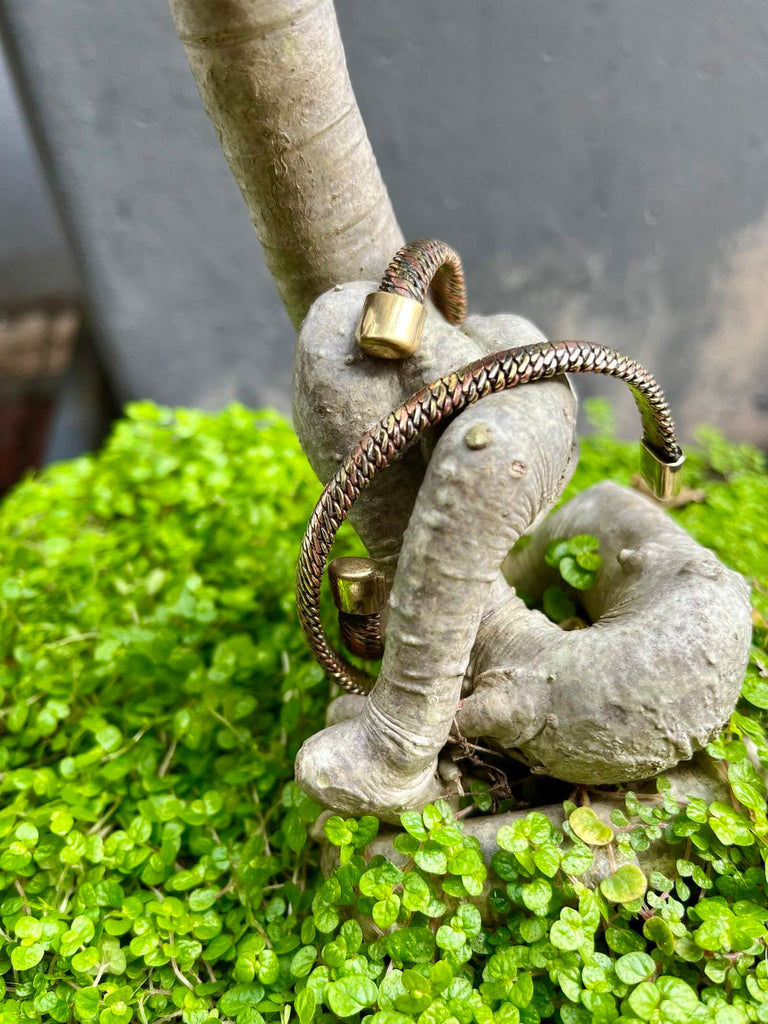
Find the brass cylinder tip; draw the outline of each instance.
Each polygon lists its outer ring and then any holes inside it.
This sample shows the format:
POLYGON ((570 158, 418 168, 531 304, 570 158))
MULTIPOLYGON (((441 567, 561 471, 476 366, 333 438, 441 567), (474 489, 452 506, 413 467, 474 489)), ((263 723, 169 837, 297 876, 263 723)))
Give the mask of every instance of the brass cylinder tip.
POLYGON ((341 612, 356 615, 370 615, 380 612, 386 605, 388 594, 387 582, 384 572, 378 563, 372 559, 355 557, 339 557, 329 563, 328 574, 332 597, 336 608, 341 612))
POLYGON ((642 475, 646 483, 656 498, 662 501, 669 500, 679 494, 683 478, 682 469, 685 462, 685 456, 681 454, 675 462, 667 462, 660 458, 658 454, 642 440, 640 446, 642 475))
POLYGON ((426 311, 425 306, 413 298, 387 292, 377 292, 367 295, 356 333, 357 343, 363 351, 370 355, 386 359, 403 359, 412 355, 417 349, 420 342, 426 311))

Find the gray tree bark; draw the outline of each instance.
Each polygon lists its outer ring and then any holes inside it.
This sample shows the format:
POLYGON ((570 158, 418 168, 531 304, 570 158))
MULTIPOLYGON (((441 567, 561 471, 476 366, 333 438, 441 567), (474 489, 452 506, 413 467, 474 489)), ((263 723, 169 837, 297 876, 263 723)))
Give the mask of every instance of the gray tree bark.
POLYGON ((556 538, 587 534, 599 536, 603 563, 594 586, 581 597, 593 627, 565 632, 541 614, 530 611, 512 595, 484 620, 476 645, 473 672, 475 688, 456 715, 458 725, 466 734, 490 737, 523 760, 534 771, 575 782, 594 784, 626 782, 656 775, 701 750, 725 724, 738 699, 748 658, 751 635, 749 588, 745 580, 692 539, 650 499, 607 481, 579 494, 546 521, 534 534, 530 545, 508 557, 505 567, 508 582, 536 599, 558 575, 544 564, 545 547, 556 538))
MULTIPOLYGON (((436 772, 438 754, 447 741, 481 621, 493 600, 501 562, 517 537, 531 529, 556 502, 576 466, 576 401, 572 390, 562 377, 486 398, 450 423, 424 465, 425 453, 386 471, 366 495, 354 523, 370 552, 397 562, 389 604, 386 650, 377 683, 357 717, 347 718, 305 743, 295 764, 299 784, 323 803, 349 811, 391 816, 441 794, 445 787, 436 772)), ((398 364, 357 360, 354 329, 368 285, 361 282, 327 294, 317 301, 300 334, 295 385, 296 426, 316 471, 324 479, 335 467, 334 453, 347 452, 362 431, 361 421, 382 415, 424 383, 451 368, 503 347, 543 340, 529 322, 510 316, 468 318, 462 329, 451 327, 430 309, 418 356, 398 364)))
MULTIPOLYGON (((508 563, 514 580, 535 591, 541 582, 542 549, 553 530, 593 532, 605 542, 606 568, 591 600, 597 624, 577 635, 564 633, 516 599, 498 568, 517 537, 534 529, 559 496, 575 465, 575 398, 565 380, 553 379, 487 398, 406 455, 362 496, 351 519, 371 555, 384 562, 392 582, 385 654, 377 685, 366 699, 346 700, 332 712, 332 725, 305 743, 296 762, 302 788, 330 806, 352 813, 367 811, 388 819, 455 786, 455 777, 439 771, 438 757, 454 721, 469 734, 483 736, 536 769, 579 782, 625 780, 662 770, 699 748, 726 717, 735 702, 748 652, 749 609, 746 585, 645 502, 614 488, 597 488, 575 500, 541 531, 526 556, 508 563)), ((364 297, 387 263, 402 240, 351 92, 331 0, 171 0, 171 8, 199 89, 248 207, 281 296, 296 326, 305 318, 295 362, 294 413, 298 436, 320 480, 327 480, 366 428, 424 384, 486 353, 543 339, 535 327, 517 317, 469 318, 459 331, 430 309, 423 344, 412 358, 388 365, 361 354, 353 335, 364 297)))
MULTIPOLYGON (((386 560, 393 578, 382 668, 373 691, 365 698, 344 697, 330 712, 329 727, 304 743, 296 762, 298 784, 318 801, 347 813, 374 813, 387 821, 438 796, 457 796, 456 779, 440 769, 439 756, 454 723, 465 736, 481 738, 538 772, 579 783, 615 783, 647 778, 691 757, 722 727, 736 702, 748 656, 751 633, 748 585, 670 520, 650 499, 607 482, 582 493, 540 526, 576 467, 575 399, 565 380, 556 378, 485 398, 451 421, 441 436, 379 476, 353 509, 353 520, 370 553, 386 560), (568 633, 519 600, 509 582, 538 598, 555 576, 543 560, 550 539, 592 533, 600 539, 604 562, 595 587, 585 595, 586 610, 595 625, 568 633), (533 532, 532 543, 506 560, 507 582, 499 568, 518 536, 533 532)), ((369 283, 359 281, 328 292, 315 303, 299 335, 294 395, 296 426, 316 473, 325 481, 367 426, 427 381, 489 352, 542 339, 532 324, 512 316, 470 317, 460 329, 449 326, 430 309, 419 354, 401 363, 378 363, 360 356, 353 333, 369 283)))
POLYGON ((332 0, 170 0, 171 11, 204 104, 216 129, 227 161, 241 190, 279 292, 294 325, 298 326, 315 298, 338 282, 379 276, 403 240, 352 92, 332 0))

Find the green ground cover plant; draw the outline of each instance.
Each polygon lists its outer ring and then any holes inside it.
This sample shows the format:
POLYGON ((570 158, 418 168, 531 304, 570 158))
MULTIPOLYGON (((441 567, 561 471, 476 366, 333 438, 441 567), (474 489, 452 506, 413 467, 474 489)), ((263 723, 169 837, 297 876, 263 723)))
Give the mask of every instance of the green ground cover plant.
MULTIPOLYGON (((768 557, 768 471, 760 453, 705 431, 689 459, 688 483, 705 497, 672 513, 693 535, 754 582, 755 641, 742 699, 725 733, 709 749, 730 784, 729 802, 675 801, 662 778, 657 795, 624 795, 608 827, 573 803, 562 831, 536 811, 499 833, 493 867, 501 883, 490 896, 499 924, 486 930, 473 903, 487 876, 476 845, 444 804, 404 816, 396 845, 405 860, 400 867, 366 853, 379 825, 374 819, 329 818, 324 832, 339 849, 339 865, 326 880, 318 870, 318 844, 307 835, 320 810, 291 781, 297 746, 322 723, 330 687, 304 647, 294 608, 293 575, 300 537, 319 490, 288 424, 276 415, 234 406, 219 414, 131 405, 102 452, 48 469, 17 488, 0 507, 0 1021, 85 1022, 325 1022, 368 1018, 369 1024, 504 1024, 633 1022, 738 1024, 768 1020, 768 929, 766 792, 762 769, 768 766, 768 557), (581 882, 597 850, 641 850, 661 839, 670 846, 672 867, 667 875, 620 868, 595 889, 581 882)), ((569 493, 607 477, 628 483, 636 468, 636 447, 613 440, 598 407, 599 431, 584 440, 580 467, 569 493)), ((563 550, 566 574, 599 572, 598 561, 563 550)), ((357 550, 348 533, 342 550, 357 550)))

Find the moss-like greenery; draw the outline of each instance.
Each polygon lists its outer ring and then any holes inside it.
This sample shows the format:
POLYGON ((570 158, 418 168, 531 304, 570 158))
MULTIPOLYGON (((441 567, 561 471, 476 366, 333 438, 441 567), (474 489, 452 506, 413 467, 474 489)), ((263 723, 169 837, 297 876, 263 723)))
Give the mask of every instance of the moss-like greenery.
MULTIPOLYGON (((710 749, 729 778, 732 800, 728 804, 676 803, 662 783, 657 797, 628 796, 609 829, 573 806, 563 833, 536 812, 499 834, 494 868, 504 885, 491 894, 501 924, 486 931, 468 897, 480 890, 486 873, 476 847, 443 805, 405 816, 397 848, 409 858, 404 869, 364 854, 378 822, 329 819, 325 833, 340 849, 341 864, 326 882, 319 876, 316 845, 306 835, 319 810, 291 782, 293 757, 303 738, 321 725, 330 688, 307 653, 294 613, 293 574, 300 536, 319 489, 286 422, 275 415, 233 407, 217 415, 132 406, 101 453, 52 468, 17 488, 0 508, 0 1021, 202 1022, 323 1021, 368 1017, 370 1024, 508 1024, 553 1019, 569 1024, 619 1020, 729 1024, 768 1019, 765 783, 760 769, 767 765, 768 473, 760 454, 707 434, 691 459, 688 486, 705 490, 705 500, 673 513, 695 536, 755 582, 755 646, 742 701, 726 733, 710 749), (594 891, 580 883, 597 846, 640 850, 664 835, 676 862, 668 877, 621 869, 594 891)), ((586 440, 573 491, 608 475, 626 483, 636 468, 636 449, 601 432, 586 440)))

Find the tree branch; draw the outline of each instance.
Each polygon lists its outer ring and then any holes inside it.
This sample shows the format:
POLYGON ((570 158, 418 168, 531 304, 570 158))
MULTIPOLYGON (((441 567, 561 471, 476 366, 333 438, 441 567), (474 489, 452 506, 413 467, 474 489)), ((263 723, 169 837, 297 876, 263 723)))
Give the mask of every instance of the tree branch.
POLYGON ((171 10, 201 96, 245 201, 279 292, 293 323, 298 326, 313 300, 334 285, 344 281, 379 277, 395 250, 402 244, 402 237, 372 151, 348 77, 332 0, 170 0, 171 10))

